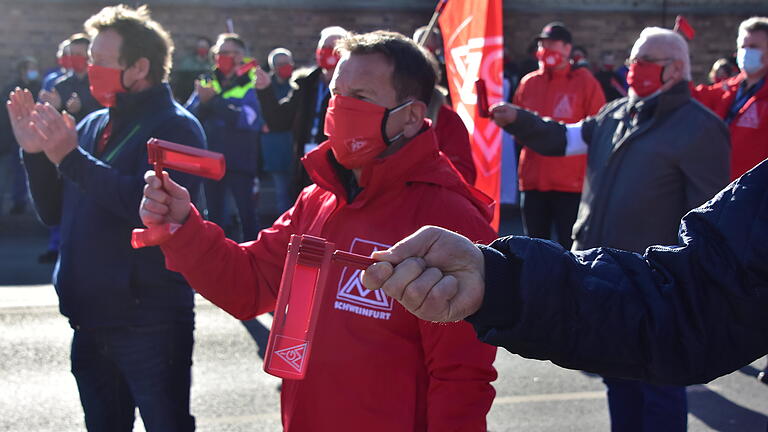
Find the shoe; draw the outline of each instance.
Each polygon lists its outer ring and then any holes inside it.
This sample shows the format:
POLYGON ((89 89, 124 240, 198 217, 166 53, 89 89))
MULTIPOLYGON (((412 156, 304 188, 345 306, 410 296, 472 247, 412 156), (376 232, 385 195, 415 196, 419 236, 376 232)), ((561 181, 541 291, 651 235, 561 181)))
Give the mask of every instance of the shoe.
POLYGON ((43 264, 52 264, 56 262, 58 257, 58 251, 54 250, 49 250, 44 253, 38 256, 38 263, 43 264))
POLYGON ((757 379, 764 384, 768 385, 768 369, 762 371, 757 375, 757 379))

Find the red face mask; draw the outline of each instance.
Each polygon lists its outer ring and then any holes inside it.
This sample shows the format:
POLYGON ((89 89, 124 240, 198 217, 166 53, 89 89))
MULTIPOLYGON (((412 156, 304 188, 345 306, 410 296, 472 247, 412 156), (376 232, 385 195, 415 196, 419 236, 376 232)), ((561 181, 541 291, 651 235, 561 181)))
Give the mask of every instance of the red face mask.
POLYGON ((216 67, 224 76, 228 76, 234 70, 235 66, 235 61, 234 56, 228 55, 216 55, 216 67))
POLYGON ((201 57, 207 57, 208 55, 209 49, 204 47, 198 47, 196 50, 198 56, 201 57))
POLYGON ((343 166, 348 169, 360 168, 369 164, 391 144, 403 136, 402 132, 389 140, 383 136, 387 119, 391 114, 411 104, 414 101, 408 101, 390 110, 378 105, 349 97, 335 95, 330 99, 325 119, 325 133, 328 137, 331 149, 337 161, 343 166))
POLYGON ((68 69, 72 69, 72 56, 68 55, 64 55, 60 57, 59 57, 57 61, 59 65, 63 68, 68 69))
POLYGON ((322 68, 330 71, 334 70, 340 58, 340 56, 336 53, 332 47, 324 47, 316 50, 316 61, 318 66, 322 68))
POLYGON ((545 70, 554 68, 561 64, 563 60, 563 56, 560 52, 540 47, 536 53, 537 60, 538 60, 545 70))
POLYGON ((630 64, 627 78, 627 82, 637 95, 642 98, 650 95, 657 91, 663 84, 662 80, 663 66, 650 62, 637 61, 630 64))
POLYGON ((71 61, 71 67, 76 73, 81 74, 87 71, 88 66, 88 62, 86 57, 81 55, 70 55, 71 61))
POLYGON ((276 68, 276 72, 277 76, 284 80, 290 78, 292 74, 293 70, 293 65, 289 64, 286 64, 279 66, 276 68))
POLYGON ((102 105, 106 107, 111 107, 115 105, 117 94, 126 92, 127 90, 122 81, 123 72, 121 69, 111 68, 94 65, 88 65, 88 75, 92 96, 102 105))

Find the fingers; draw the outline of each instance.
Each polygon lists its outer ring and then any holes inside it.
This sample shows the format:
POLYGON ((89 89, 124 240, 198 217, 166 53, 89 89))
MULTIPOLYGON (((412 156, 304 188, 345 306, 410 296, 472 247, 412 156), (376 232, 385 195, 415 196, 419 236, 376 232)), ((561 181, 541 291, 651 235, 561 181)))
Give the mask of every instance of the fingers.
POLYGON ((389 262, 377 262, 366 269, 362 275, 362 282, 365 287, 370 290, 379 290, 383 284, 394 272, 394 267, 389 262))
POLYGON ((380 251, 376 252, 371 256, 376 260, 389 262, 393 264, 398 264, 406 259, 410 257, 423 257, 443 229, 438 227, 426 226, 420 229, 410 236, 402 240, 386 251, 380 251))
POLYGON ((430 289, 425 295, 418 308, 411 310, 416 316, 429 321, 439 321, 443 322, 456 321, 464 318, 470 314, 462 316, 462 312, 458 311, 462 306, 456 304, 456 298, 459 291, 458 279, 450 275, 446 275, 441 277, 437 282, 432 285, 430 289))
MULTIPOLYGON (((408 285, 422 275, 426 268, 426 264, 422 258, 414 257, 405 260, 396 266, 392 275, 382 283, 381 289, 389 296, 401 302, 406 294, 406 289, 408 285)), ((409 307, 405 303, 404 306, 409 307)))
POLYGON ((187 190, 183 187, 171 179, 167 172, 163 171, 163 187, 168 194, 173 198, 178 199, 186 199, 189 195, 187 190))
POLYGON ((435 286, 439 282, 443 279, 443 275, 441 271, 433 267, 428 267, 406 286, 400 301, 408 310, 419 311, 435 286))
POLYGON ((65 110, 62 114, 62 115, 66 129, 74 130, 76 127, 76 121, 74 117, 67 112, 65 110))

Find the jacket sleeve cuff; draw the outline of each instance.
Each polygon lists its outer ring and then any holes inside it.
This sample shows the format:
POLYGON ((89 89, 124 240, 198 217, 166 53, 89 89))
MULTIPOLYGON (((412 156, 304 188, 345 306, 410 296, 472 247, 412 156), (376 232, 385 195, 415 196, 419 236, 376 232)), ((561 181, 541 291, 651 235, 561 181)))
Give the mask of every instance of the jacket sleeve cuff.
POLYGON ((520 301, 518 291, 521 265, 519 259, 515 257, 508 257, 499 251, 490 246, 478 245, 484 256, 485 268, 485 291, 482 305, 476 313, 465 319, 473 325, 478 335, 482 335, 491 327, 507 327, 512 326, 517 317, 520 306, 520 301))
POLYGON ((81 170, 81 166, 87 159, 85 152, 81 147, 77 147, 66 155, 59 164, 57 168, 60 173, 71 180, 78 177, 70 174, 81 170))
POLYGON ((165 258, 166 268, 173 271, 181 272, 193 262, 190 258, 190 251, 197 249, 191 246, 199 236, 200 232, 204 229, 205 222, 199 212, 192 203, 188 219, 180 228, 175 231, 171 237, 160 246, 165 258))

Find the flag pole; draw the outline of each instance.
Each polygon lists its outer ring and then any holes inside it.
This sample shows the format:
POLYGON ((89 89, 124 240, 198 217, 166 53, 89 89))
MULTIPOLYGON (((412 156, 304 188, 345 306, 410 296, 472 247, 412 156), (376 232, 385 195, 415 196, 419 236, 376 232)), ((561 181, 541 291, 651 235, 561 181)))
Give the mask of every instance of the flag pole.
POLYGON ((433 31, 437 24, 438 19, 447 4, 448 0, 439 0, 435 10, 430 20, 426 30, 420 37, 417 43, 422 48, 426 43, 429 37, 433 31))

